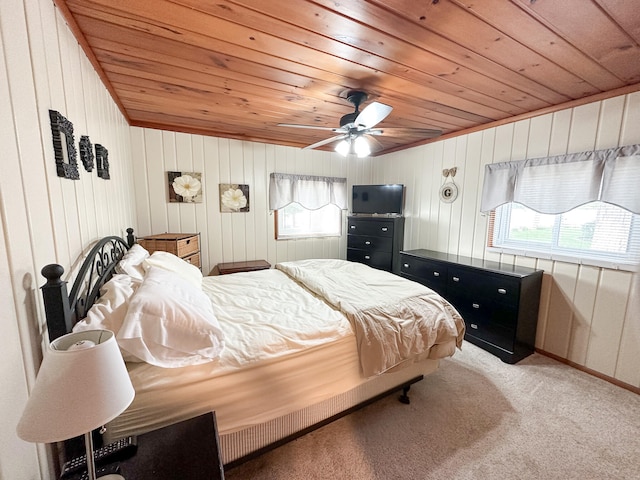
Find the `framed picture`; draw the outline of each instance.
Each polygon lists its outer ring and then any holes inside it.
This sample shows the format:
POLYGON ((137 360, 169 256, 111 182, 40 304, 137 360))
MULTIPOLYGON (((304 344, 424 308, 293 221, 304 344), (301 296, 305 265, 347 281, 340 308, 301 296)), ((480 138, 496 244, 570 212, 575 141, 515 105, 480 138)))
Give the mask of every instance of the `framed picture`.
POLYGON ((196 172, 171 172, 167 172, 169 199, 169 203, 202 203, 203 196, 202 179, 202 173, 196 172))
POLYGON ((75 180, 79 179, 79 173, 77 163, 77 151, 74 144, 74 137, 73 124, 66 118, 58 112, 53 110, 49 110, 50 123, 52 132, 52 136, 57 176, 75 180))
POLYGON ((87 172, 92 172, 94 165, 94 158, 93 147, 90 140, 89 136, 84 135, 80 137, 79 146, 79 152, 81 161, 84 167, 87 172))
POLYGON ((220 198, 220 212, 249 212, 250 207, 249 200, 249 185, 243 184, 230 184, 225 183, 219 184, 220 198))
POLYGON ((108 151, 103 145, 99 144, 95 144, 96 160, 96 168, 98 177, 106 180, 110 180, 109 164, 108 155, 108 151))

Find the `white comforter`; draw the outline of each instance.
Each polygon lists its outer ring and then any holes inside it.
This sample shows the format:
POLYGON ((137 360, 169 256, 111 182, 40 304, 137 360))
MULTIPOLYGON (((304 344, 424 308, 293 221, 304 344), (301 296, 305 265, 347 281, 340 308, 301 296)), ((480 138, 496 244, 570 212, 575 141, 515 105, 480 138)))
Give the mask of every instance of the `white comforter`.
POLYGON ((455 339, 457 347, 461 346, 465 329, 463 320, 454 307, 438 294, 424 286, 384 271, 374 269, 362 264, 333 259, 323 259, 279 263, 276 267, 345 314, 355 330, 361 364, 365 377, 382 373, 407 362, 427 357, 438 358, 452 354, 448 351, 438 350, 438 345, 449 344, 455 339))

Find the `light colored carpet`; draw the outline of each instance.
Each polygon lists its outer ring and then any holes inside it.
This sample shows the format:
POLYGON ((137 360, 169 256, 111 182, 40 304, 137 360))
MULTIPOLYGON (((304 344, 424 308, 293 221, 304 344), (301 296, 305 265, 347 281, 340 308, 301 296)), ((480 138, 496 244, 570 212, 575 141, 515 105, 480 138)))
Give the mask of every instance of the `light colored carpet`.
POLYGON ((640 479, 640 396, 536 353, 515 365, 508 365, 466 341, 453 358, 442 361, 438 371, 411 387, 411 405, 400 404, 395 394, 227 472, 227 480, 261 479, 278 480, 323 479, 383 480, 404 479, 437 480, 550 479, 571 480, 640 479))

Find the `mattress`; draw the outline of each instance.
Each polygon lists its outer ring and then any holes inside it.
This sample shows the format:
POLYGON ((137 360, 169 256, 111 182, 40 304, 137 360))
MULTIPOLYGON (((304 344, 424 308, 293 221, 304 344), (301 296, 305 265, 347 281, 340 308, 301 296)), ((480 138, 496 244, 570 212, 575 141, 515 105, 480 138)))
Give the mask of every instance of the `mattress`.
POLYGON ((109 425, 109 437, 115 438, 151 430, 215 409, 220 434, 229 433, 276 418, 348 390, 362 383, 353 331, 345 316, 305 290, 276 269, 221 276, 203 278, 203 289, 211 299, 215 313, 225 334, 225 347, 219 359, 205 364, 179 368, 163 368, 144 363, 128 363, 128 370, 137 395, 129 408, 109 425))

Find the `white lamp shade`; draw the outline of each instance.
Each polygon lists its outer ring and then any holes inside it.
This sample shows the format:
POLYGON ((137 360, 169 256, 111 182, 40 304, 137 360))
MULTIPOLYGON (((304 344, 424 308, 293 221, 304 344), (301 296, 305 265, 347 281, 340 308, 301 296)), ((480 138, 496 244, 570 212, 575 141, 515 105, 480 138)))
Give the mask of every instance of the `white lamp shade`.
POLYGON ((370 155, 371 151, 369 144, 366 138, 362 136, 358 136, 354 142, 354 149, 357 157, 361 158, 370 155))
POLYGON ((128 373, 113 332, 106 330, 94 330, 65 335, 53 341, 45 355, 33 389, 17 428, 17 435, 24 440, 32 442, 49 443, 60 441, 84 434, 107 423, 115 418, 129 406, 135 395, 128 373))
POLYGON ((343 139, 336 145, 335 150, 337 152, 341 155, 346 157, 348 155, 350 148, 350 142, 348 141, 343 139))

